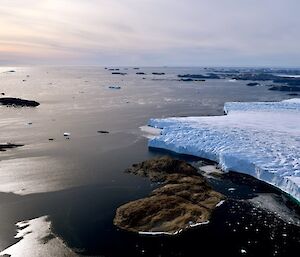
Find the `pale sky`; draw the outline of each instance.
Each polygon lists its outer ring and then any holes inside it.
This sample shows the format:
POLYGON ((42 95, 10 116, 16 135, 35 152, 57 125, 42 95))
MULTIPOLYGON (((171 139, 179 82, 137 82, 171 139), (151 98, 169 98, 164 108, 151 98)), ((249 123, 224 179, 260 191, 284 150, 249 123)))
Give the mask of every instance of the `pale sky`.
POLYGON ((0 65, 23 64, 39 64, 130 65, 153 66, 161 65, 180 66, 295 66, 300 67, 300 0, 0 0, 0 65))

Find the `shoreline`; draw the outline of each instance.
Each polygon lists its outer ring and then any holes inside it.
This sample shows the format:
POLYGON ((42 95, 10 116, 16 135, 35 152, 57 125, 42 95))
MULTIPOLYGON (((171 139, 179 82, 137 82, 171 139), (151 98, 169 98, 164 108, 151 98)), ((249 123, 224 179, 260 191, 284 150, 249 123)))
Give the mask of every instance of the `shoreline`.
MULTIPOLYGON (((149 232, 139 231, 138 234, 143 235, 147 235, 158 236, 162 235, 173 236, 181 234, 183 232, 188 232, 189 229, 201 226, 206 225, 210 223, 210 220, 208 220, 206 221, 193 224, 189 224, 186 228, 178 230, 173 233, 165 232, 149 232)), ((227 200, 221 200, 220 202, 216 204, 215 208, 217 208, 221 206, 227 200)))
MULTIPOLYGON (((159 148, 153 147, 149 146, 150 151, 156 152, 169 154, 172 156, 178 156, 180 160, 181 159, 189 161, 187 160, 192 160, 192 161, 196 160, 208 162, 215 165, 219 166, 219 163, 216 161, 197 156, 197 155, 188 154, 184 154, 180 153, 167 149, 163 148, 159 148)), ((286 196, 296 204, 299 206, 300 206, 300 201, 287 192, 284 191, 280 188, 263 180, 259 180, 259 179, 249 174, 239 171, 234 170, 224 171, 221 169, 223 173, 223 174, 231 172, 237 173, 241 175, 246 175, 250 176, 254 179, 256 179, 262 182, 266 183, 271 187, 282 194, 284 194, 286 196)))

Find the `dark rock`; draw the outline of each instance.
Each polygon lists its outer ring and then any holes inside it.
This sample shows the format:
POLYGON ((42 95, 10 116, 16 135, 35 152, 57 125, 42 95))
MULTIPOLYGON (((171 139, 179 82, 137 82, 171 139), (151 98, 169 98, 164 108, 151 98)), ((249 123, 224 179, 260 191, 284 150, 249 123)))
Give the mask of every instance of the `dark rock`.
POLYGON ((109 134, 109 131, 102 130, 98 130, 100 131, 97 131, 97 133, 104 134, 109 134))
POLYGON ((279 85, 275 85, 271 87, 267 90, 278 91, 293 92, 300 92, 300 86, 298 87, 299 86, 295 86, 279 85))
POLYGON ((161 232, 173 234, 177 232, 208 221, 212 212, 220 201, 224 199, 223 195, 213 190, 208 184, 203 176, 199 174, 194 167, 183 161, 173 159, 169 157, 163 157, 146 161, 138 164, 134 164, 127 172, 148 177, 153 181, 158 181, 163 182, 163 185, 152 192, 149 197, 128 203, 118 208, 114 220, 114 224, 119 227, 126 230, 136 232, 161 232))
POLYGON ((35 101, 29 100, 28 100, 17 98, 10 98, 6 97, 8 98, 0 98, 0 104, 8 106, 22 106, 35 107, 40 105, 41 104, 35 101))
POLYGON ((181 78, 183 79, 180 79, 177 81, 190 82, 194 81, 199 82, 197 81, 203 82, 207 80, 203 79, 199 79, 185 78, 181 78))
POLYGON ((185 78, 181 79, 178 81, 189 82, 195 81, 193 79, 189 78, 185 78))
POLYGON ((117 72, 112 72, 112 75, 127 75, 127 73, 117 72))
POLYGON ((247 86, 256 86, 260 85, 260 84, 256 82, 251 82, 253 83, 248 83, 247 86))
POLYGON ((2 92, 1 95, 5 95, 6 94, 2 92))
POLYGON ((39 239, 39 242, 43 244, 46 244, 53 239, 57 238, 52 234, 51 233, 39 239))
POLYGON ((156 75, 165 75, 165 73, 161 72, 154 72, 151 74, 156 75))
POLYGON ((6 143, 4 144, 0 144, 0 151, 7 151, 5 150, 15 148, 17 147, 21 147, 25 145, 19 144, 6 143))
POLYGON ((140 75, 147 75, 143 72, 138 72, 135 74, 140 75))

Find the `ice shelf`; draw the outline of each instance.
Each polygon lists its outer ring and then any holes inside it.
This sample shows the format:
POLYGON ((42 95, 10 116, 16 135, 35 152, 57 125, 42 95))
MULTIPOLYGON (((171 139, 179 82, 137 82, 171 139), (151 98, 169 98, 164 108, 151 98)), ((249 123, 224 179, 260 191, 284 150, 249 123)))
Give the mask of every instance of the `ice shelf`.
POLYGON ((275 186, 288 193, 300 202, 300 99, 292 99, 279 102, 250 102, 246 103, 234 102, 225 103, 224 112, 228 115, 218 116, 151 119, 148 124, 149 126, 162 129, 161 134, 149 140, 149 147, 165 149, 178 153, 192 155, 212 160, 218 162, 221 168, 225 171, 231 170, 246 173, 275 186))

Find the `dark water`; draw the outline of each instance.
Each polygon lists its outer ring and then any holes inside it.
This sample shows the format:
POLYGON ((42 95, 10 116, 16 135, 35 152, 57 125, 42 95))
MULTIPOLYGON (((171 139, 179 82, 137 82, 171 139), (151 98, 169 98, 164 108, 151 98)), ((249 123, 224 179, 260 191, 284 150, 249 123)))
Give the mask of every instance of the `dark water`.
MULTIPOLYGON (((199 73, 202 69, 194 68, 144 68, 140 70, 148 74, 155 72, 165 72, 166 76, 136 75, 136 71, 129 68, 127 76, 114 75, 100 67, 38 67, 22 68, 18 67, 15 73, 0 73, 0 89, 8 96, 38 100, 42 105, 35 109, 24 108, 20 109, 0 107, 0 142, 12 142, 25 144, 23 148, 14 149, 0 154, 0 251, 18 241, 12 237, 16 234, 15 223, 19 221, 49 215, 54 231, 70 246, 83 254, 111 256, 202 256, 208 255, 243 256, 242 249, 246 251, 248 256, 295 256, 299 250, 300 228, 284 222, 271 213, 257 209, 245 201, 246 187, 236 193, 242 197, 228 201, 215 212, 209 225, 193 229, 175 237, 147 237, 121 231, 112 225, 115 209, 123 203, 146 196, 155 185, 151 185, 147 180, 124 173, 125 169, 133 163, 164 154, 147 150, 147 141, 138 127, 147 123, 148 118, 172 116, 221 115, 224 101, 274 101, 290 98, 282 92, 269 91, 264 87, 247 87, 245 82, 231 82, 223 80, 212 80, 204 82, 183 82, 175 81, 177 74, 199 73), (64 139, 63 132, 71 132, 70 140, 64 139), (110 85, 122 86, 120 90, 108 89, 110 85), (108 130, 110 134, 98 134, 97 130, 108 130), (47 138, 55 138, 53 142, 47 138)), ((224 189, 227 185, 221 184, 219 189, 224 189)))

